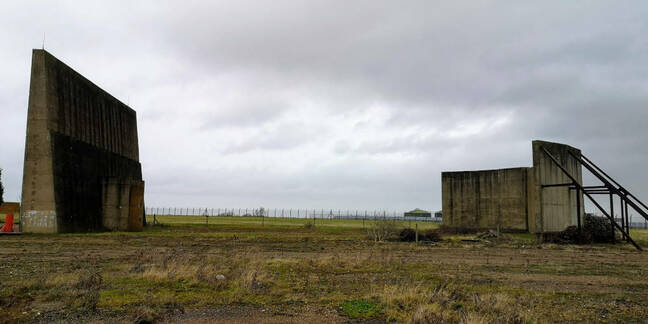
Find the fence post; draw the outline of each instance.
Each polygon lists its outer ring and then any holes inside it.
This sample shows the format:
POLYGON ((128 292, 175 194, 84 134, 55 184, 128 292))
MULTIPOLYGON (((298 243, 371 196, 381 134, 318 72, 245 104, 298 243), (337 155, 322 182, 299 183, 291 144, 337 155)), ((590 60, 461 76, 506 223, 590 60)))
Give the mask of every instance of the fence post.
POLYGON ((415 235, 415 240, 417 244, 419 241, 418 228, 418 224, 416 224, 415 235))

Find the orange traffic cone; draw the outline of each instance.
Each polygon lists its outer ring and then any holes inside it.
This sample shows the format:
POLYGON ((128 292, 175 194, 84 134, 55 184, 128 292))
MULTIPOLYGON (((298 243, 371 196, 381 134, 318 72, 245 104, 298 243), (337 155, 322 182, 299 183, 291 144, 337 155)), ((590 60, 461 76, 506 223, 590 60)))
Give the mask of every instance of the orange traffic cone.
POLYGON ((14 230, 14 218, 13 214, 7 214, 5 218, 5 222, 4 226, 0 229, 0 232, 3 233, 13 232, 14 230))

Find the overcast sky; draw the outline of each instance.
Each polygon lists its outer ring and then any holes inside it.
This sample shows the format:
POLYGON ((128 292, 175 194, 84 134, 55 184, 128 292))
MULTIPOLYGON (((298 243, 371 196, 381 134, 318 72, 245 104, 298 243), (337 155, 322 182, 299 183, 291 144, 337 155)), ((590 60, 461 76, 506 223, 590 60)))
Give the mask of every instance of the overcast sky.
POLYGON ((18 200, 20 193, 32 47, 45 49, 137 111, 140 154, 146 186, 146 206, 258 207, 394 209, 441 209, 441 171, 531 166, 531 139, 565 142, 577 147, 640 197, 648 200, 648 89, 648 3, 644 1, 275 1, 222 1, 28 1, 0 1, 0 167, 4 169, 5 200, 18 200))

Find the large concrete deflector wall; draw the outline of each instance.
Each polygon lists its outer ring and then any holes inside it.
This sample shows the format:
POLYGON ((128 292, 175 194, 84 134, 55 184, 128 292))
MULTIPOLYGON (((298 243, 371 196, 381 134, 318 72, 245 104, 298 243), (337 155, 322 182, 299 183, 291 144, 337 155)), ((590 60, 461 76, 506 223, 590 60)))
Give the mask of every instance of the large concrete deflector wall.
POLYGON ((44 50, 33 50, 23 180, 21 224, 23 232, 79 232, 108 230, 139 230, 128 226, 130 214, 130 189, 133 185, 141 189, 141 196, 133 198, 143 205, 143 186, 138 144, 136 112, 85 78, 44 50), (115 222, 104 220, 104 214, 112 213, 103 208, 107 205, 105 183, 127 184, 129 194, 115 203, 122 210, 120 218, 115 222))

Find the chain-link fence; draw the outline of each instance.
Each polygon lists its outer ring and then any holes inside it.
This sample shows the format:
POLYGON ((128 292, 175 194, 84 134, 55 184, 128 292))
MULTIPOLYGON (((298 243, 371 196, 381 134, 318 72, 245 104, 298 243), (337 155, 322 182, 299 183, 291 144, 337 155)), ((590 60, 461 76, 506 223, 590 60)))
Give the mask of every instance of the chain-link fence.
POLYGON ((405 216, 406 212, 382 210, 316 209, 256 208, 227 208, 185 207, 146 207, 146 215, 169 216, 173 216, 234 217, 257 217, 280 218, 321 219, 371 220, 408 220, 424 222, 441 222, 442 220, 439 213, 430 213, 425 216, 405 216))
MULTIPOLYGON (((393 220, 427 222, 442 222, 441 212, 432 212, 424 216, 407 216, 405 211, 386 210, 330 209, 280 208, 219 208, 197 207, 146 207, 146 214, 150 216, 173 216, 242 217, 292 218, 309 219, 329 219, 352 220, 393 220)), ((629 215, 630 228, 639 228, 648 229, 648 221, 640 217, 633 219, 633 215, 629 215)))

